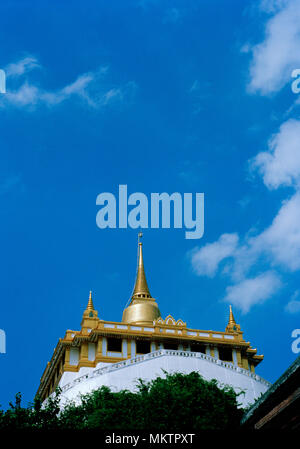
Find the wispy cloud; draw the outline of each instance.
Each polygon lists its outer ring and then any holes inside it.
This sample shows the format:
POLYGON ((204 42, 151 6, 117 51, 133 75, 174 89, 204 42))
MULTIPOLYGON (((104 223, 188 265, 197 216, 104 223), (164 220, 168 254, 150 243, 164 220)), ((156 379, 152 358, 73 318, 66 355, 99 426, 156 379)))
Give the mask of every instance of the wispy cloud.
MULTIPOLYGON (((257 235, 241 237, 236 233, 222 235, 217 241, 195 249, 190 256, 194 271, 201 276, 214 277, 218 272, 234 283, 227 292, 224 300, 233 302, 232 296, 237 291, 234 286, 244 287, 248 285, 247 280, 254 280, 248 277, 252 271, 258 269, 260 261, 263 266, 267 266, 281 270, 293 272, 300 270, 300 193, 296 192, 289 200, 285 200, 270 226, 257 235), (221 263, 226 267, 220 272, 221 263)), ((250 297, 241 296, 234 301, 244 311, 249 310, 250 306, 262 301, 250 301, 250 297)), ((276 292, 280 287, 282 283, 276 282, 276 289, 265 289, 270 295, 276 292)), ((257 280, 261 282, 270 281, 269 277, 265 278, 260 276, 257 280)), ((272 279, 275 286, 276 271, 272 271, 272 279)), ((265 293, 264 299, 268 298, 265 293)))
MULTIPOLYGON (((136 91, 137 86, 133 81, 120 86, 110 86, 106 79, 109 67, 103 66, 93 72, 89 72, 81 74, 71 83, 59 89, 50 91, 30 82, 26 79, 14 90, 7 89, 6 95, 1 97, 0 107, 10 107, 25 108, 28 110, 34 110, 39 106, 53 107, 71 99, 76 99, 92 108, 99 109, 114 103, 120 103, 125 102, 127 98, 131 101, 136 91)), ((32 57, 28 57, 15 63, 7 65, 7 75, 21 78, 28 72, 40 66, 36 58, 32 57)))
POLYGON ((190 257, 193 268, 198 275, 212 277, 219 273, 226 276, 231 284, 227 289, 224 300, 238 305, 243 312, 247 312, 252 305, 263 302, 277 292, 282 285, 279 272, 295 272, 300 270, 300 161, 300 122, 296 120, 290 120, 281 125, 277 133, 272 136, 266 152, 259 153, 250 163, 251 170, 256 170, 261 175, 265 185, 269 190, 285 186, 289 186, 294 189, 294 193, 283 201, 271 224, 260 232, 249 232, 244 236, 239 236, 237 232, 221 235, 219 239, 200 248, 195 248, 190 257), (268 267, 264 273, 252 274, 258 271, 260 267, 268 267), (256 286, 264 286, 260 294, 256 286), (223 270, 219 271, 222 263, 223 270), (240 294, 245 291, 245 295, 240 294))
POLYGON ((238 307, 243 313, 247 313, 253 305, 265 302, 268 299, 281 287, 281 281, 278 275, 271 271, 269 271, 252 278, 245 279, 238 283, 232 286, 228 286, 226 290, 226 295, 224 299, 225 301, 238 307))
POLYGON ((5 72, 8 78, 9 77, 18 77, 23 75, 32 70, 40 67, 40 66, 36 58, 32 56, 28 56, 14 63, 8 64, 5 68, 5 72))
POLYGON ((298 290, 296 291, 295 291, 285 308, 285 311, 291 314, 293 314, 300 313, 300 291, 298 290))
MULTIPOLYGON (((293 273, 300 270, 300 122, 299 118, 286 120, 270 138, 266 150, 258 153, 249 163, 249 172, 258 174, 269 191, 289 186, 294 192, 282 202, 270 225, 261 231, 249 232, 243 236, 236 232, 221 235, 217 240, 193 251, 191 261, 194 271, 199 275, 212 277, 220 274, 227 277, 229 284, 223 299, 236 305, 245 313, 254 305, 265 301, 274 295, 283 285, 281 279, 285 272, 293 273)), ((253 52, 250 66, 248 92, 266 95, 279 91, 291 78, 291 70, 300 67, 300 2, 296 0, 262 0, 259 8, 269 15, 266 23, 264 40, 254 47, 247 43, 241 50, 245 52, 253 52)), ((294 296, 286 306, 288 312, 293 313, 297 310, 299 301, 294 296)), ((197 91, 198 85, 194 82, 190 93, 197 91)))
POLYGON ((300 177, 300 120, 290 119, 282 124, 278 133, 277 133, 269 140, 268 147, 268 151, 259 153, 251 162, 251 169, 258 170, 261 175, 266 186, 270 189, 276 189, 282 185, 289 186, 295 186, 299 185, 300 177))
POLYGON ((254 247, 257 247, 257 250, 264 252, 272 264, 290 272, 294 272, 300 269, 300 229, 299 225, 300 221, 300 192, 298 192, 289 199, 284 201, 282 206, 270 226, 255 239, 254 247))
POLYGON ((225 259, 231 257, 235 254, 238 244, 239 238, 237 234, 223 234, 216 242, 210 243, 200 248, 195 248, 191 254, 191 259, 192 265, 195 271, 199 275, 204 275, 210 277, 214 277, 218 269, 220 263, 225 259))

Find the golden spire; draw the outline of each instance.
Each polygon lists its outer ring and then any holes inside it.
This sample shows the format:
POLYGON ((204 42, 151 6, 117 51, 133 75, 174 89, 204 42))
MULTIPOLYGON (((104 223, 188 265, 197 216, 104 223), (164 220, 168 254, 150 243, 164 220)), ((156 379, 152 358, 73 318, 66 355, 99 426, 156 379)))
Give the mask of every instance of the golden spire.
POLYGON ((230 326, 236 325, 236 322, 234 318, 232 310, 232 306, 231 305, 229 306, 230 308, 229 320, 228 325, 232 325, 230 326))
POLYGON ((151 298, 151 295, 147 284, 144 267, 143 258, 142 247, 142 243, 140 240, 141 236, 142 238, 142 233, 138 233, 138 262, 136 280, 132 298, 138 298, 142 297, 147 298, 151 298))
POLYGON ((136 279, 133 292, 129 306, 124 309, 122 320, 123 322, 142 325, 152 325, 154 321, 161 316, 158 306, 154 298, 152 298, 146 280, 143 260, 142 247, 140 240, 142 233, 138 233, 138 262, 136 279))
POLYGON ((241 332, 240 329, 240 325, 237 324, 234 317, 232 310, 232 306, 230 304, 229 308, 230 310, 229 315, 229 319, 228 323, 226 327, 226 332, 241 332))
POLYGON ((92 291, 90 291, 89 296, 88 304, 86 310, 89 311, 93 311, 94 309, 94 307, 92 299, 92 291))
POLYGON ((83 326, 86 328, 91 328, 97 326, 98 320, 99 322, 98 315, 98 311, 94 309, 94 307, 92 297, 92 293, 90 290, 89 294, 89 298, 87 306, 83 313, 83 317, 81 322, 81 326, 83 326))

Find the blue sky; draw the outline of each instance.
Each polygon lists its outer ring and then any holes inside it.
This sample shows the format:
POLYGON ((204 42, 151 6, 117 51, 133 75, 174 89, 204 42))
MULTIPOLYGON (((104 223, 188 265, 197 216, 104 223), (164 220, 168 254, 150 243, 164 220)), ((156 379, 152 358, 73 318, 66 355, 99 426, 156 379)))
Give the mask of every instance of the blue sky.
POLYGON ((300 327, 300 188, 300 96, 291 91, 291 71, 300 67, 300 5, 296 0, 265 0, 260 2, 235 0, 183 1, 134 0, 109 2, 101 1, 4 1, 0 4, 0 67, 6 71, 6 94, 0 95, 0 249, 0 287, 1 303, 0 328, 6 331, 8 352, 0 355, 1 377, 1 403, 4 408, 18 391, 22 392, 25 404, 33 399, 46 364, 65 329, 78 329, 91 290, 100 318, 118 321, 132 290, 136 267, 137 231, 132 229, 99 229, 96 225, 96 196, 103 191, 117 194, 119 184, 127 184, 129 193, 142 192, 149 196, 153 192, 205 192, 205 233, 201 240, 186 240, 182 229, 144 229, 144 253, 146 273, 151 293, 157 299, 163 317, 171 314, 177 319, 182 318, 190 328, 225 330, 230 303, 247 340, 266 357, 256 371, 272 383, 296 357, 291 348, 293 329, 300 327))

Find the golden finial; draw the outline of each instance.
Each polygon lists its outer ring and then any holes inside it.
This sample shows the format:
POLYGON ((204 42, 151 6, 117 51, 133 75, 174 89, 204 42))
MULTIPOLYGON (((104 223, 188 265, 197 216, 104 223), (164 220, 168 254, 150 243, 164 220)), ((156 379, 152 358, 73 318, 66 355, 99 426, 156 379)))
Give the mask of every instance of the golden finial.
POLYGON ((235 319, 234 318, 232 310, 232 306, 231 305, 229 306, 230 308, 229 320, 228 325, 235 325, 236 323, 235 319))
POLYGON ((94 310, 94 307, 92 299, 92 291, 90 291, 89 296, 89 298, 87 308, 86 310, 90 311, 94 310))
POLYGON ((230 305, 229 307, 230 311, 229 315, 229 319, 228 323, 226 327, 226 332, 241 332, 240 327, 241 326, 236 323, 232 310, 232 306, 230 305))
POLYGON ((98 321, 98 311, 94 309, 94 307, 92 297, 92 291, 90 291, 89 294, 89 298, 87 306, 83 313, 83 317, 81 322, 81 326, 83 326, 92 327, 91 320, 95 322, 94 323, 98 321), (87 323, 85 320, 88 320, 88 325, 87 323))
POLYGON ((146 279, 145 274, 143 259, 142 247, 142 243, 140 240, 143 234, 139 232, 138 237, 138 263, 136 280, 132 298, 140 297, 144 297, 149 298, 151 297, 149 289, 147 283, 146 279))
POLYGON ((141 238, 143 233, 138 233, 138 256, 136 280, 130 303, 125 309, 123 313, 122 322, 129 323, 134 323, 140 325, 153 325, 153 322, 161 316, 158 306, 154 298, 152 298, 146 280, 143 260, 142 245, 141 238))

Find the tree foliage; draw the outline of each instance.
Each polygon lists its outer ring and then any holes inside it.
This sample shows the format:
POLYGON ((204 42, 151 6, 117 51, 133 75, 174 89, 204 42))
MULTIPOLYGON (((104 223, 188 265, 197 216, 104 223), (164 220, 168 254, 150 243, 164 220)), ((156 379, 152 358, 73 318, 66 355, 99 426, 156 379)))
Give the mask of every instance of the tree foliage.
POLYGON ((118 392, 112 392, 108 387, 104 386, 88 394, 82 395, 80 406, 71 401, 61 409, 59 405, 61 393, 59 388, 43 405, 38 397, 26 408, 21 407, 21 395, 17 393, 14 405, 10 402, 10 408, 6 411, 0 411, 0 429, 62 429, 135 430, 146 430, 151 429, 160 431, 193 430, 231 430, 238 427, 243 411, 238 405, 238 395, 230 386, 219 387, 216 380, 206 381, 198 372, 169 374, 165 372, 165 377, 158 377, 150 382, 138 381, 136 393, 125 390, 118 392))

